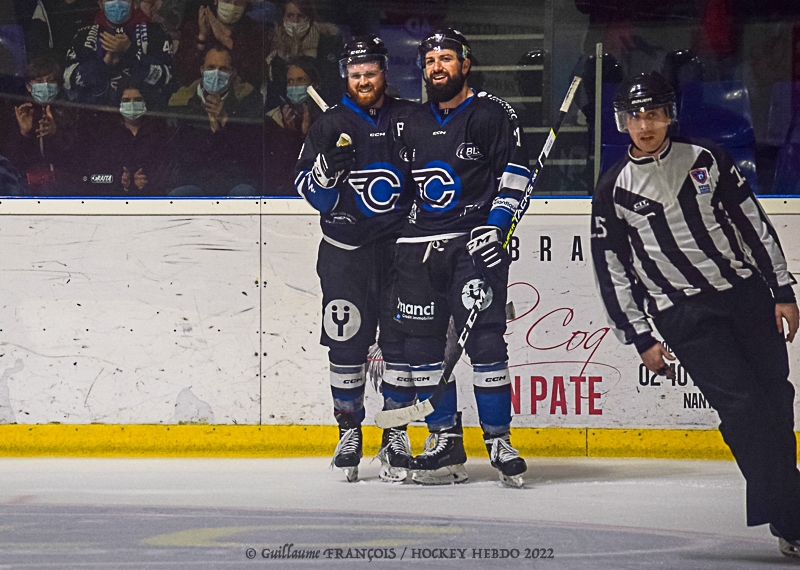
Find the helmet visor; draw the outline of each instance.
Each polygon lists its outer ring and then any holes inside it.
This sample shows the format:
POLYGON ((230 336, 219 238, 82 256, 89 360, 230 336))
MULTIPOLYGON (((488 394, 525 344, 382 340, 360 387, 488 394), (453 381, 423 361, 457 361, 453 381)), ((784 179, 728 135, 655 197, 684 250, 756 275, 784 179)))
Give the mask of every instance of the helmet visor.
POLYGON ((363 54, 361 55, 356 55, 345 57, 339 60, 339 66, 340 76, 345 80, 348 76, 348 71, 347 69, 349 65, 365 63, 374 61, 379 63, 381 71, 388 69, 388 57, 384 55, 374 54, 363 54))
POLYGON ((619 132, 625 133, 629 133, 629 125, 642 121, 655 123, 665 123, 669 124, 677 120, 676 104, 672 102, 665 104, 647 105, 637 108, 615 109, 615 115, 616 125, 619 132), (659 109, 664 109, 665 113, 647 113, 650 111, 655 111, 659 109))

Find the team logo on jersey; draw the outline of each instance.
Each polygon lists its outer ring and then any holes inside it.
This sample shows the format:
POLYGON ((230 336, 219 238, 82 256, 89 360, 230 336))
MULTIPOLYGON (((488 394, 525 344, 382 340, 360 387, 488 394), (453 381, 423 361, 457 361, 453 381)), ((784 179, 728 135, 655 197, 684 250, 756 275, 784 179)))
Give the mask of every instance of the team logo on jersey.
POLYGON ((709 182, 710 177, 707 168, 699 168, 690 171, 690 176, 698 194, 704 194, 711 193, 711 186, 709 182))
POLYGON ((336 299, 329 302, 324 309, 323 320, 323 327, 328 337, 335 341, 347 341, 356 335, 360 328, 361 322, 361 317, 360 312, 356 306, 347 300, 340 299, 336 299))
POLYGON ((459 201, 462 189, 460 180, 448 163, 440 161, 430 161, 423 169, 413 170, 413 176, 419 188, 419 194, 425 210, 435 212, 442 212, 452 209, 459 201))
POLYGON ((483 157, 483 155, 478 147, 473 143, 462 143, 458 148, 456 152, 457 157, 463 160, 477 160, 483 157))
MULTIPOLYGON (((464 285, 462 289, 462 304, 467 310, 471 310, 478 298, 480 297, 483 280, 475 278, 471 280, 464 285)), ((488 287, 484 302, 480 310, 482 312, 490 306, 493 298, 493 293, 491 288, 488 287)))
POLYGON ((403 178, 401 174, 395 167, 388 163, 379 162, 371 164, 363 170, 351 172, 348 181, 356 193, 356 202, 360 210, 368 217, 378 214, 386 213, 393 210, 401 194, 403 186, 403 178))

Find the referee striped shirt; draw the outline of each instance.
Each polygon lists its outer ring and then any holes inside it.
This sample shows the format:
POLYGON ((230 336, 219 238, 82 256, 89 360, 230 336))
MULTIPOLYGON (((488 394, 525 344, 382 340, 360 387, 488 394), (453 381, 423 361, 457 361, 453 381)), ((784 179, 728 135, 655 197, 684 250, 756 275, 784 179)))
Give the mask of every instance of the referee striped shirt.
POLYGON ((621 341, 635 344, 641 353, 654 343, 648 318, 699 292, 727 290, 750 276, 760 274, 769 286, 777 302, 794 302, 791 286, 797 282, 790 273, 776 233, 749 186, 732 161, 720 148, 706 141, 673 139, 658 157, 635 158, 629 153, 598 181, 592 204, 592 251, 596 278, 609 319, 621 341))

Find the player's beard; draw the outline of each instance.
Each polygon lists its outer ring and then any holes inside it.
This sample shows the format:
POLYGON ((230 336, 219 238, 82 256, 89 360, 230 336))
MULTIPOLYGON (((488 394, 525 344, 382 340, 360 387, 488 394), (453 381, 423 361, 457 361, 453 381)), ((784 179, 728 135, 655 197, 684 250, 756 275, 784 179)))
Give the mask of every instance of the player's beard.
POLYGON ((459 70, 457 76, 448 76, 447 80, 444 84, 434 85, 429 77, 426 77, 426 81, 425 85, 428 99, 435 104, 443 103, 449 101, 458 95, 463 88, 466 78, 464 74, 459 70))
POLYGON ((384 94, 387 86, 384 81, 378 88, 374 88, 370 91, 366 93, 361 93, 356 89, 352 89, 348 84, 348 93, 353 101, 361 108, 366 109, 370 108, 378 102, 384 94))

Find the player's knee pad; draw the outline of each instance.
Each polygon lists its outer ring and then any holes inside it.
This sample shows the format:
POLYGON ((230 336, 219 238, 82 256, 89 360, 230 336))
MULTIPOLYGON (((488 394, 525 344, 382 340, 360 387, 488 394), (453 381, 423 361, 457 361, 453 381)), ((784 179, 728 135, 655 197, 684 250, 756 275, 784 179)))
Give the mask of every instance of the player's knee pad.
POLYGON ((507 360, 488 364, 473 364, 473 382, 480 423, 485 433, 504 433, 509 430, 511 419, 511 387, 510 376, 507 360))
POLYGON ((426 365, 426 364, 442 362, 444 357, 446 342, 446 338, 430 337, 414 337, 405 340, 405 353, 406 361, 412 366, 426 365))
POLYGON ((501 327, 488 327, 474 330, 470 335, 465 346, 465 349, 473 365, 476 363, 482 364, 502 362, 508 360, 507 346, 503 337, 503 331, 501 327))
POLYGON ((409 406, 413 403, 416 396, 416 390, 413 380, 410 366, 404 363, 385 360, 386 366, 381 384, 381 391, 384 398, 384 410, 396 409, 409 406))

